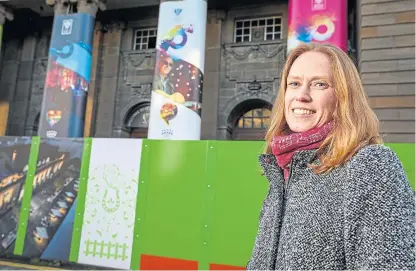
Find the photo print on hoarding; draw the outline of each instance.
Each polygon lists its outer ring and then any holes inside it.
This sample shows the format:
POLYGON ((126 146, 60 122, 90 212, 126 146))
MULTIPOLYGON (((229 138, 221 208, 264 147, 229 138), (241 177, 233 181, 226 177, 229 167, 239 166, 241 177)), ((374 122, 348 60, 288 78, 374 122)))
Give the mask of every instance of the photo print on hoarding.
POLYGON ((75 139, 63 138, 61 139, 41 139, 36 171, 33 183, 33 187, 28 224, 24 243, 23 256, 52 260, 68 261, 69 257, 74 217, 79 184, 79 179, 83 147, 83 138, 75 139))
POLYGON ((0 137, 0 255, 13 255, 13 253, 17 236, 17 228, 22 202, 30 152, 31 146, 31 137, 0 137))

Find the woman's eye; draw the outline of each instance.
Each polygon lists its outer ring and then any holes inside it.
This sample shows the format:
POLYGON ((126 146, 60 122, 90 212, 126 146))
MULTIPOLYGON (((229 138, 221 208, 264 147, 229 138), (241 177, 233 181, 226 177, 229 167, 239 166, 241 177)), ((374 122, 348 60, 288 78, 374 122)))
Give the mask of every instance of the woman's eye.
POLYGON ((312 84, 313 87, 321 89, 327 88, 329 85, 327 83, 323 82, 316 82, 312 84))
POLYGON ((290 82, 289 81, 288 86, 294 87, 298 87, 300 84, 297 82, 290 82))

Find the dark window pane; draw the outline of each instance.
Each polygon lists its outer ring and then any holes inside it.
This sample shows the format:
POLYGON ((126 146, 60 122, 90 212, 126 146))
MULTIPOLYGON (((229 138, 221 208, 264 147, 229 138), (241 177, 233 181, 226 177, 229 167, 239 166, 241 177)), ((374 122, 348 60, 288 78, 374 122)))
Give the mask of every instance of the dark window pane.
POLYGON ((242 33, 242 29, 237 29, 236 31, 236 35, 241 35, 242 33))
POLYGON ((145 43, 147 43, 147 38, 143 38, 142 42, 145 43))
POLYGON ((277 32, 276 34, 275 32, 274 39, 281 39, 281 33, 277 32))
POLYGON ((136 34, 137 37, 142 36, 142 31, 137 31, 136 34))
POLYGON ((250 39, 249 36, 245 36, 243 40, 245 41, 243 42, 247 42, 251 40, 250 39))
POLYGON ((274 32, 275 31, 276 32, 280 32, 281 30, 281 26, 275 26, 274 32))
POLYGON ((258 25, 258 21, 252 21, 252 26, 257 26, 258 25))
POLYGON ((244 23, 244 27, 250 27, 250 21, 245 21, 244 23))
POLYGON ((250 29, 248 28, 246 29, 244 29, 244 34, 247 34, 245 35, 250 34, 250 29))
POLYGON ((273 40, 273 34, 269 34, 266 36, 266 40, 273 40))
POLYGON ((241 22, 237 22, 236 25, 237 28, 241 28, 242 26, 242 22, 240 21, 241 22))
POLYGON ((259 20, 259 26, 264 26, 265 24, 265 20, 259 20))
POLYGON ((279 18, 277 18, 274 20, 275 24, 281 24, 281 19, 279 18))
POLYGON ((269 33, 272 33, 273 31, 273 27, 267 27, 266 31, 269 33))
POLYGON ((267 21, 267 25, 273 25, 273 19, 268 19, 267 21))
POLYGON ((148 48, 156 48, 156 37, 149 37, 148 48))
POLYGON ((143 36, 147 36, 148 35, 148 31, 146 30, 143 31, 143 36))
POLYGON ((236 42, 241 42, 242 41, 242 37, 240 36, 238 37, 236 37, 236 42))

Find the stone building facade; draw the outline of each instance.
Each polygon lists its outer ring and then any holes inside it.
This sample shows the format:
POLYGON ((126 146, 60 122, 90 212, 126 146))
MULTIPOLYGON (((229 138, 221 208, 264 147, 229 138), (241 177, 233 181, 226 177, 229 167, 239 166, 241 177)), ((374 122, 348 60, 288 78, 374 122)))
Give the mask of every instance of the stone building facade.
MULTIPOLYGON (((236 140, 260 140, 268 123, 271 106, 275 98, 280 79, 280 73, 286 57, 286 47, 288 7, 288 0, 274 0, 248 1, 208 1, 209 5, 206 33, 206 49, 202 115, 202 139, 236 140), (261 32, 255 31, 261 23, 266 28, 271 27, 273 35, 268 36, 268 30, 261 32)), ((146 137, 147 124, 155 61, 154 43, 158 20, 158 1, 146 0, 147 5, 139 6, 125 0, 108 0, 109 9, 97 14, 94 34, 92 80, 88 96, 85 130, 85 136, 104 137, 146 137)), ((348 0, 348 36, 351 56, 356 59, 369 100, 381 122, 381 130, 387 142, 415 142, 415 0, 348 0)), ((38 6, 30 4, 15 4, 10 0, 10 6, 13 10, 15 20, 5 23, 0 70, 0 99, 8 105, 8 114, 3 123, 7 135, 28 136, 37 134, 47 63, 47 56, 53 20, 53 11, 40 0, 38 6)))

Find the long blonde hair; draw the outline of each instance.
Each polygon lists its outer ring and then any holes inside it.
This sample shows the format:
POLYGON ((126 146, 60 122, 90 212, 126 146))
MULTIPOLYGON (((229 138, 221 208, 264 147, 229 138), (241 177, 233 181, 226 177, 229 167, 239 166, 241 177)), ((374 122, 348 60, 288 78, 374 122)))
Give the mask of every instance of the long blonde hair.
POLYGON ((325 54, 329 59, 332 66, 332 77, 335 94, 337 99, 335 112, 333 116, 335 127, 323 142, 318 150, 318 154, 320 161, 319 165, 312 166, 316 174, 327 172, 343 164, 347 161, 361 148, 367 145, 382 143, 381 137, 379 133, 379 123, 377 118, 370 106, 362 85, 359 74, 353 62, 347 54, 335 46, 328 44, 309 43, 301 45, 291 51, 282 72, 280 87, 276 100, 273 107, 271 122, 265 137, 266 143, 265 153, 272 153, 270 144, 274 136, 286 134, 289 129, 284 114, 287 78, 291 67, 295 60, 302 54, 311 51, 319 52, 325 54))

